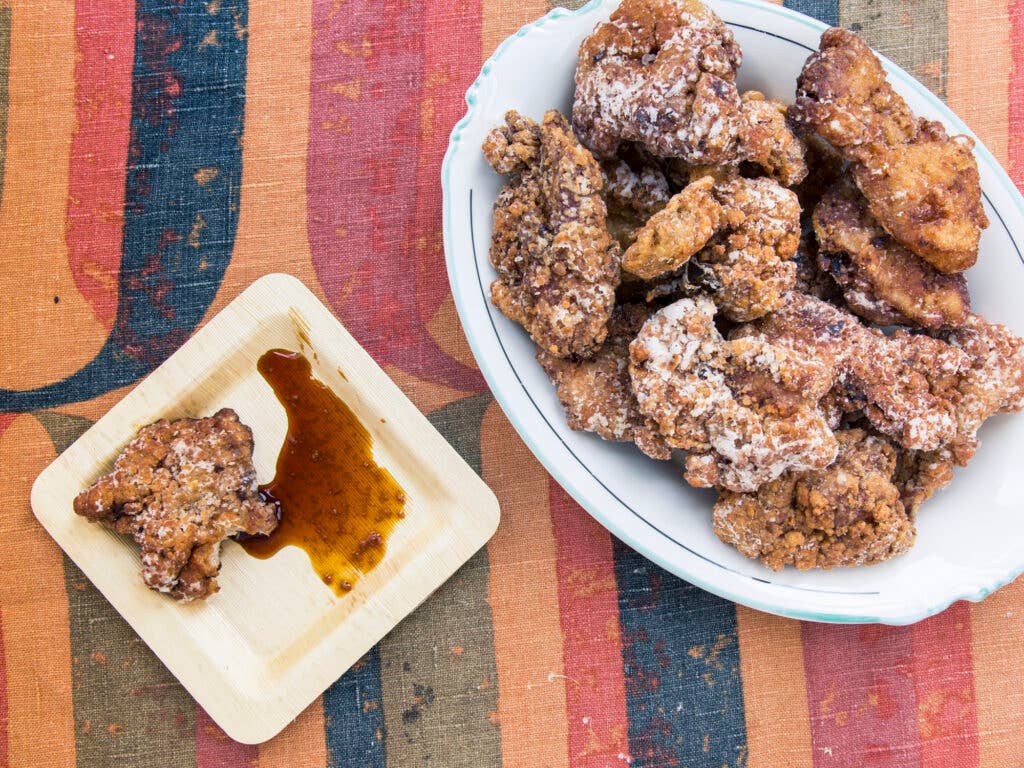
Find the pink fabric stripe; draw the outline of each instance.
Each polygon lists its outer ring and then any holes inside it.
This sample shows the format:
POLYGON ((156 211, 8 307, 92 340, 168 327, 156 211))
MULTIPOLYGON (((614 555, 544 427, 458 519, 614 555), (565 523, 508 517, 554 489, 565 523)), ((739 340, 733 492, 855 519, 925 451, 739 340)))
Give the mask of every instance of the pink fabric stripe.
POLYGON ((1012 67, 1008 93, 1009 115, 1009 173, 1020 190, 1024 191, 1024 0, 1013 0, 1010 6, 1009 15, 1011 29, 1010 36, 1010 48, 1012 52, 1012 67))
POLYGON ((112 326, 117 304, 117 281, 122 249, 122 233, 126 167, 130 127, 135 25, 135 0, 76 0, 76 38, 78 53, 75 67, 77 127, 71 143, 67 216, 67 237, 69 263, 75 284, 98 317, 108 328, 112 326))
POLYGON ((255 768, 258 764, 258 746, 242 744, 234 741, 223 732, 223 731, 197 703, 196 708, 195 740, 196 744, 196 768, 255 768))
POLYGON ((569 747, 569 765, 573 768, 602 768, 628 764, 629 748, 627 711, 616 583, 611 539, 607 531, 581 509, 555 482, 550 480, 550 499, 553 529, 557 543, 557 575, 564 649, 564 665, 569 747))
POLYGON ((962 768, 978 765, 979 755, 972 655, 970 611, 966 603, 959 602, 942 613, 911 626, 913 646, 913 674, 916 690, 922 768, 945 768, 952 765, 962 768))
POLYGON ((356 338, 380 364, 392 363, 412 374, 469 392, 485 389, 480 374, 447 356, 424 327, 447 294, 440 240, 440 205, 433 189, 438 186, 440 150, 454 120, 439 128, 452 112, 451 93, 462 93, 479 66, 476 42, 471 56, 462 55, 466 40, 479 40, 479 14, 468 14, 477 31, 461 29, 466 20, 448 5, 352 0, 342 5, 328 0, 314 2, 308 176, 308 230, 313 265, 330 304, 356 338))
POLYGON ((836 768, 840 766, 877 766, 887 768, 917 768, 921 763, 917 724, 917 703, 914 686, 911 630, 906 627, 888 627, 879 625, 845 626, 804 623, 802 633, 815 767, 836 768))

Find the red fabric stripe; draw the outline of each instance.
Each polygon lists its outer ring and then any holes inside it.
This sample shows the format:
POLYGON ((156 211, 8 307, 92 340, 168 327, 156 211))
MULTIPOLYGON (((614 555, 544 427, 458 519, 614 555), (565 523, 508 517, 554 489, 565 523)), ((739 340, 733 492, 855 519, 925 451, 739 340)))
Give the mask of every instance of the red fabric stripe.
POLYGON ((814 763, 817 768, 837 768, 841 766, 883 766, 887 768, 917 768, 921 763, 917 723, 917 702, 914 683, 911 630, 906 627, 888 627, 879 625, 845 626, 804 623, 802 633, 813 746, 814 763))
POLYGON ((564 666, 569 748, 569 765, 573 768, 603 768, 627 764, 629 752, 627 709, 612 545, 609 533, 588 515, 552 480, 550 484, 550 499, 553 529, 557 544, 557 575, 564 653, 564 666))
POLYGON ((954 765, 960 768, 977 765, 979 758, 977 723, 972 661, 970 612, 966 603, 960 602, 940 614, 912 626, 913 654, 913 673, 916 690, 922 768, 943 768, 954 765))
POLYGON ((122 250, 122 232, 126 169, 130 127, 135 24, 135 0, 76 0, 76 38, 78 53, 75 69, 77 127, 71 143, 67 217, 67 238, 69 265, 77 287, 98 317, 108 328, 112 326, 117 304, 117 279, 122 250))
POLYGON ((1008 102, 1009 108, 1009 173, 1020 190, 1024 191, 1024 0, 1013 0, 1009 7, 1010 31, 1010 49, 1012 53, 1012 68, 1009 86, 1008 102))
POLYGON ((485 389, 481 375, 445 354, 427 331, 424 318, 436 312, 447 292, 440 238, 440 204, 437 190, 441 152, 453 122, 452 94, 462 94, 479 67, 479 12, 462 5, 351 0, 343 5, 319 3, 314 13, 308 167, 308 231, 313 265, 330 304, 355 337, 380 364, 391 363, 416 376, 471 392, 485 389), (473 55, 461 55, 468 46, 473 55))
POLYGON ((445 263, 442 238, 442 190, 438 180, 451 129, 466 111, 465 92, 480 71, 479 45, 482 15, 479 0, 465 0, 457 3, 432 2, 424 4, 424 39, 423 78, 419 107, 419 153, 416 171, 416 192, 412 234, 406 246, 412 249, 422 288, 415 297, 419 321, 426 324, 450 290, 447 280, 439 277, 445 273, 445 263))
POLYGON ((196 768, 255 768, 258 763, 258 746, 242 744, 234 741, 223 732, 203 709, 197 703, 195 732, 196 752, 196 768))

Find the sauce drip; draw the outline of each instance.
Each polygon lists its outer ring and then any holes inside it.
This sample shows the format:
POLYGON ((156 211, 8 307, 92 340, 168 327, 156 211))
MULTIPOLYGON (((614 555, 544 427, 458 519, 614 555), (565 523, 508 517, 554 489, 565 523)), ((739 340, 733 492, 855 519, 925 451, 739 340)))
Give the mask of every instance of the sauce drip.
POLYGON ((405 493, 389 472, 373 460, 371 435, 347 405, 333 391, 312 376, 311 364, 302 354, 276 348, 261 355, 257 367, 285 409, 288 421, 287 433, 276 463, 275 479, 260 488, 262 495, 279 504, 280 523, 270 536, 248 538, 240 542, 249 554, 264 560, 290 544, 305 550, 317 575, 340 596, 350 590, 360 575, 373 568, 384 556, 387 539, 397 521, 404 517, 405 493))

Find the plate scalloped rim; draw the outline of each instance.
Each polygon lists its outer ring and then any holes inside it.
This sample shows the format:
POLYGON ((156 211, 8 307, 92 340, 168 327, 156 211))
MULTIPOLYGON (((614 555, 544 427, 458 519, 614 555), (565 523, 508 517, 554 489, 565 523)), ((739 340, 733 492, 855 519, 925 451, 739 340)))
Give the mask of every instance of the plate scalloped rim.
MULTIPOLYGON (((495 66, 520 39, 564 18, 589 15, 602 8, 617 5, 618 0, 592 0, 576 10, 556 7, 537 20, 523 26, 501 43, 483 65, 479 74, 464 95, 468 112, 453 126, 441 170, 443 201, 443 235, 448 275, 458 313, 474 356, 497 401, 521 438, 561 486, 592 516, 614 535, 665 569, 693 584, 726 599, 763 611, 794 619, 833 623, 881 623, 893 625, 912 624, 940 612, 959 600, 979 601, 1024 573, 1024 555, 1007 570, 983 576, 985 582, 968 584, 954 594, 945 594, 939 599, 894 610, 856 613, 824 610, 809 610, 751 598, 741 592, 711 583, 683 565, 643 546, 636 533, 599 509, 592 508, 569 474, 547 458, 534 437, 517 418, 506 394, 495 383, 497 375, 488 357, 481 352, 481 343, 469 329, 453 256, 452 195, 451 170, 461 146, 462 135, 476 115, 480 93, 487 83, 495 66)), ((937 96, 885 56, 875 51, 887 72, 922 97, 958 131, 976 139, 975 151, 980 163, 994 168, 998 179, 1020 219, 1024 219, 1024 200, 1002 167, 983 143, 937 96)), ((821 33, 830 26, 796 11, 756 0, 704 0, 714 7, 723 4, 739 5, 780 16, 821 33)), ((518 379, 518 373, 510 361, 512 371, 518 379)))

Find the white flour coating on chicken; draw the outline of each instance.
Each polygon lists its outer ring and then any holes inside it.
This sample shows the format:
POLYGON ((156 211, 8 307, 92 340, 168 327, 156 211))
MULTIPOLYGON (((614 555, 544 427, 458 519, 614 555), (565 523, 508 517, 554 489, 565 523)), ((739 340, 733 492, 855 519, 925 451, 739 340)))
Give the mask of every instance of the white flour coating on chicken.
POLYGON ((816 359, 829 366, 835 375, 836 390, 850 411, 862 411, 876 429, 889 436, 903 447, 916 450, 932 450, 953 441, 957 430, 955 406, 952 394, 958 375, 968 364, 968 356, 954 347, 934 338, 898 331, 890 337, 863 324, 853 314, 812 296, 791 291, 780 309, 756 322, 749 333, 765 335, 775 343, 786 345, 803 356, 816 359))
POLYGON ((753 336, 726 342, 714 325, 715 306, 708 298, 680 300, 652 315, 630 347, 630 374, 640 411, 652 418, 668 444, 688 451, 686 478, 691 485, 750 492, 788 469, 814 469, 826 467, 836 456, 837 444, 817 403, 831 385, 830 371, 815 359, 806 360, 792 350, 753 336))
POLYGON ((276 508, 259 497, 252 460, 253 440, 251 430, 239 421, 233 409, 222 409, 210 418, 170 420, 162 419, 141 429, 116 460, 112 471, 75 497, 74 512, 120 533, 132 536, 141 548, 142 578, 149 587, 183 601, 205 598, 219 590, 216 578, 220 569, 220 542, 238 533, 269 534, 277 527, 276 508))
POLYGON ((521 324, 541 348, 556 356, 589 356, 601 345, 615 300, 615 289, 620 280, 619 248, 606 228, 606 207, 601 195, 603 182, 600 170, 591 153, 579 144, 564 117, 552 109, 539 125, 513 111, 506 114, 506 125, 491 130, 483 145, 484 154, 495 169, 513 174, 495 201, 490 258, 499 276, 491 285, 491 302, 512 320, 521 324))
POLYGON ((978 444, 977 431, 990 416, 999 412, 1012 412, 1024 409, 1024 340, 1014 334, 1001 324, 992 323, 973 313, 962 326, 950 332, 946 337, 950 344, 967 355, 970 363, 957 379, 954 397, 956 405, 957 432, 952 451, 957 464, 963 465, 976 451, 978 444))
POLYGON ((774 571, 793 564, 798 570, 874 564, 906 552, 912 547, 916 533, 912 519, 902 500, 897 478, 897 452, 887 439, 856 429, 837 431, 840 450, 835 462, 827 468, 811 471, 789 471, 752 493, 722 492, 714 507, 713 523, 716 536, 748 557, 755 558, 774 571))
POLYGON ((690 164, 722 164, 736 160, 742 122, 740 99, 734 80, 743 57, 739 45, 720 17, 696 0, 624 0, 607 22, 598 25, 580 47, 572 122, 582 142, 603 157, 615 156, 622 142, 635 142, 656 156, 679 158, 690 164))

